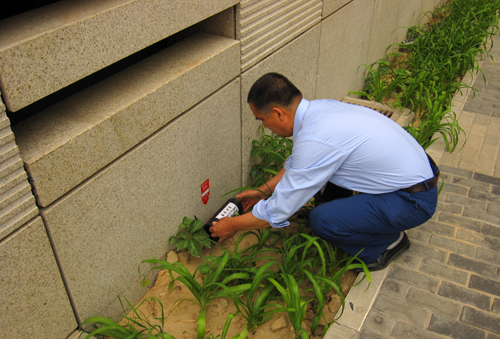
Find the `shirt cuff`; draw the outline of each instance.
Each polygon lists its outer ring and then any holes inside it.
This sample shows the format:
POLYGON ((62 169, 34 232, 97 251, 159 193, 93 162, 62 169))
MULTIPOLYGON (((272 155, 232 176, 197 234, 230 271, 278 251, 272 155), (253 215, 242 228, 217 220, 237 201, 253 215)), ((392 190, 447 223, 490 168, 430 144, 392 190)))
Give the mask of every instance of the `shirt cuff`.
POLYGON ((252 212, 253 216, 261 220, 267 221, 272 227, 276 228, 280 228, 285 227, 290 225, 290 222, 287 220, 281 222, 275 223, 277 222, 272 222, 271 219, 268 214, 267 209, 266 201, 265 200, 261 200, 253 207, 252 212))

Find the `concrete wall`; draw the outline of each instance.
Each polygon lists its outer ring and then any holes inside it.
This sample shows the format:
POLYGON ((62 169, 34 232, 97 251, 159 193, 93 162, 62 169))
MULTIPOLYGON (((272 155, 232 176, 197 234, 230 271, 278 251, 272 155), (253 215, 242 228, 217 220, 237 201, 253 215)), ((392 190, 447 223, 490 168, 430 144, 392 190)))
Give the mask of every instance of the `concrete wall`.
POLYGON ((0 244, 2 293, 0 311, 0 338, 66 338, 87 317, 97 315, 115 316, 120 311, 117 297, 122 294, 135 304, 143 294, 136 268, 142 260, 164 255, 168 248, 168 238, 176 232, 183 217, 195 215, 205 221, 222 203, 217 197, 230 190, 249 183, 251 141, 259 137, 258 126, 246 103, 247 92, 254 81, 266 72, 280 72, 292 80, 308 99, 323 98, 342 99, 347 93, 362 88, 364 76, 362 65, 383 57, 389 44, 404 40, 406 29, 397 27, 414 25, 421 10, 431 10, 437 0, 398 1, 394 0, 112 0, 89 1, 63 0, 50 5, 0 21, 0 90, 5 106, 0 101, 0 244), (117 61, 136 57, 146 49, 158 48, 138 60, 71 95, 65 94, 68 88, 115 66, 117 61), (210 180, 211 197, 207 205, 202 204, 200 186, 206 179, 210 180), (15 122, 20 115, 30 115, 11 127, 7 115, 15 122), (50 105, 39 104, 49 99, 55 102, 50 105))

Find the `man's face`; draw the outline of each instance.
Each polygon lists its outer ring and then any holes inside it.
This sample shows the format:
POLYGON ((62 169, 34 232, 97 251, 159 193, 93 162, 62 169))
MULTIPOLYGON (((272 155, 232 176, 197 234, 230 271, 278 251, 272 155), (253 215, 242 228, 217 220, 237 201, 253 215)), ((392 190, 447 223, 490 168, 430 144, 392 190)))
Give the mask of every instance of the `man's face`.
POLYGON ((249 103, 250 108, 254 115, 256 119, 262 121, 263 125, 270 130, 275 133, 282 137, 288 137, 292 135, 293 131, 293 122, 292 126, 288 126, 287 121, 279 111, 273 110, 268 114, 258 111, 253 104, 254 103, 249 103))

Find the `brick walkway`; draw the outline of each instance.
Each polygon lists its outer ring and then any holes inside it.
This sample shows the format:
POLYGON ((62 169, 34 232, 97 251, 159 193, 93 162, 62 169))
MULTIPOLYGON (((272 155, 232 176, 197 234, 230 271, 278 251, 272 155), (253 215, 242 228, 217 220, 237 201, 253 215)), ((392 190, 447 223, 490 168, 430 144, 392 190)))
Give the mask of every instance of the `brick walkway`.
POLYGON ((460 152, 449 153, 435 151, 438 144, 430 151, 440 166, 446 183, 440 195, 437 211, 432 220, 408 233, 412 243, 410 250, 392 265, 376 299, 361 329, 352 338, 362 339, 401 338, 409 339, 413 338, 500 339, 500 100, 500 40, 496 39, 493 52, 496 63, 491 60, 484 61, 483 70, 487 79, 486 84, 480 75, 476 80, 475 86, 478 90, 475 96, 469 95, 455 101, 455 111, 460 116, 459 120, 467 135, 467 142, 460 152))

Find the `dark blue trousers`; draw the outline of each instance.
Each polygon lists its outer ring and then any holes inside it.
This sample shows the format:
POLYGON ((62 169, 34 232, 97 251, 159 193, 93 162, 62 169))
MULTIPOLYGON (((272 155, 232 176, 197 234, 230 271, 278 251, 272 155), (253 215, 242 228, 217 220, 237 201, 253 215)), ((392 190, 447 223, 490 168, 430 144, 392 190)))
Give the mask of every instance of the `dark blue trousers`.
POLYGON ((360 194, 327 202, 314 208, 310 215, 310 223, 313 230, 320 237, 336 245, 352 256, 362 250, 358 257, 366 263, 373 262, 394 242, 399 238, 401 232, 420 225, 430 219, 435 211, 437 203, 437 187, 427 191, 415 193, 407 193, 401 190, 383 194, 360 194))

